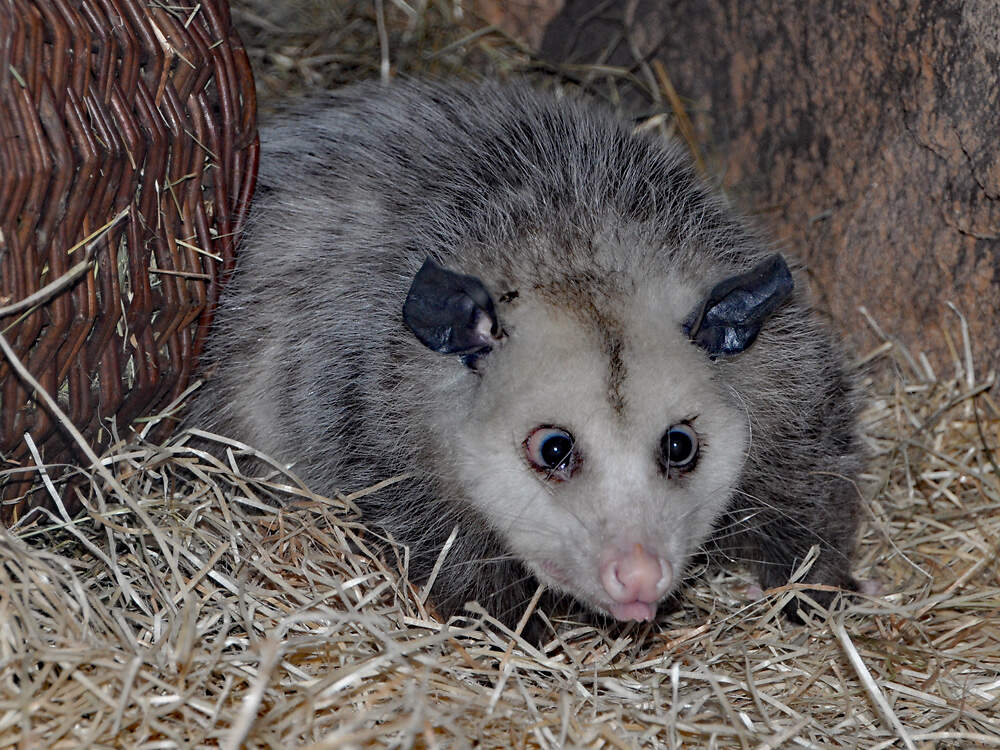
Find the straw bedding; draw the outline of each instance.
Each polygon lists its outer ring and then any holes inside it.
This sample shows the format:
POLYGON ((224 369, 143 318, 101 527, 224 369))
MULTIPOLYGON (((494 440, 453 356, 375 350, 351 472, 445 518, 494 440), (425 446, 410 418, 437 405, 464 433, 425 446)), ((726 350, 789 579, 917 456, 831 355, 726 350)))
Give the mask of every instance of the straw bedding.
MULTIPOLYGON (((991 373, 980 372, 960 314, 943 334, 955 354, 946 375, 878 332, 884 343, 863 357, 871 400, 863 422, 874 460, 860 490, 870 499, 856 571, 881 585, 882 595, 860 597, 799 626, 778 614, 787 597, 805 595, 793 584, 751 600, 751 580, 741 569, 706 569, 684 593, 681 609, 651 624, 624 626, 610 632, 568 622, 554 622, 551 639, 539 647, 504 629, 473 605, 463 617, 442 624, 422 588, 406 581, 406 550, 374 555, 375 530, 365 528, 349 496, 317 497, 279 466, 259 477, 244 473, 253 449, 218 436, 214 454, 189 446, 190 434, 158 446, 139 439, 117 445, 89 469, 78 491, 86 513, 73 519, 58 512, 0 534, 0 746, 39 747, 614 747, 1000 747, 1000 415, 991 373)), ((261 9, 249 2, 237 6, 265 81, 288 74, 272 61, 313 43, 312 56, 328 54, 318 42, 279 28, 265 47, 261 9)), ((488 31, 463 44, 488 65, 534 65, 517 44, 488 31)), ((401 46, 407 15, 387 1, 386 14, 400 12, 399 25, 377 23, 369 3, 337 6, 357 14, 358 45, 368 29, 401 46)), ((365 75, 378 72, 386 45, 371 43, 365 75)), ((470 32, 457 27, 433 32, 442 48, 470 32)), ((453 6, 423 4, 424 20, 453 6)), ((37 478, 59 496, 43 471, 37 478)))
POLYGON ((654 624, 607 631, 555 622, 555 635, 540 648, 506 631, 476 609, 444 626, 422 591, 405 581, 406 553, 379 559, 349 497, 317 498, 285 473, 250 478, 239 470, 251 450, 225 442, 222 461, 177 441, 164 446, 133 444, 104 457, 85 496, 86 515, 76 520, 52 518, 57 528, 18 528, 0 537, 0 744, 28 747, 269 747, 444 746, 523 747, 779 747, 1000 746, 1000 581, 997 574, 1000 492, 996 463, 1000 412, 964 356, 957 360, 955 377, 930 380, 895 349, 881 355, 882 365, 899 363, 895 376, 877 386, 865 427, 876 455, 869 478, 871 499, 858 570, 882 585, 885 595, 860 599, 800 627, 776 614, 795 585, 747 600, 748 579, 741 570, 707 571, 685 592, 682 609, 654 624))

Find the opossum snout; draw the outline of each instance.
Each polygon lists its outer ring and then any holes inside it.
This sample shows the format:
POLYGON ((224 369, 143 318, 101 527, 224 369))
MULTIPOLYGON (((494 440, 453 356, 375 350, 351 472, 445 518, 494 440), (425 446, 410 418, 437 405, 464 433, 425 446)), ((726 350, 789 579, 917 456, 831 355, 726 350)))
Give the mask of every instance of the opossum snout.
POLYGON ((620 620, 652 620, 655 614, 657 601, 670 589, 673 580, 672 567, 669 562, 647 551, 637 542, 632 549, 623 553, 619 549, 606 556, 600 568, 600 579, 605 591, 615 603, 610 607, 612 615, 620 620))

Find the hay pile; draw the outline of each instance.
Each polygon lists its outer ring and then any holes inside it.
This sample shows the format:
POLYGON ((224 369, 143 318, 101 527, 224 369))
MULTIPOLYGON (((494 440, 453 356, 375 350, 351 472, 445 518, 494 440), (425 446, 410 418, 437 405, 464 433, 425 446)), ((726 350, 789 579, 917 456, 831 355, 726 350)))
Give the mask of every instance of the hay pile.
POLYGON ((868 478, 873 494, 857 570, 884 586, 885 596, 860 600, 800 627, 776 614, 795 585, 746 601, 748 577, 740 569, 711 574, 686 591, 683 610, 657 622, 610 633, 571 623, 555 623, 556 635, 538 649, 475 610, 445 625, 436 620, 422 590, 405 581, 405 553, 380 561, 349 497, 318 498, 280 470, 255 478, 240 471, 252 450, 226 442, 223 461, 186 446, 187 435, 169 444, 120 446, 91 471, 82 518, 50 518, 56 528, 19 527, 0 536, 0 747, 355 747, 363 746, 608 747, 932 747, 1000 746, 1000 582, 996 561, 1000 535, 1000 411, 966 351, 956 360, 954 376, 935 379, 889 343, 876 353, 897 372, 880 386, 866 415, 866 431, 877 454, 868 478))
MULTIPOLYGON (((800 627, 776 614, 797 587, 792 585, 748 601, 749 577, 741 569, 706 573, 685 592, 683 609, 653 624, 635 625, 610 633, 569 622, 554 623, 555 635, 539 649, 475 609, 445 625, 437 620, 423 590, 406 582, 406 551, 381 559, 370 552, 373 532, 364 527, 352 502, 359 495, 319 498, 278 467, 260 477, 245 474, 252 448, 218 438, 220 459, 188 445, 190 434, 158 446, 138 440, 116 446, 89 470, 79 492, 87 512, 76 518, 52 516, 0 533, 0 746, 39 747, 592 747, 1000 747, 1000 409, 989 392, 994 376, 979 371, 960 317, 955 317, 953 371, 939 373, 889 340, 863 358, 873 373, 864 427, 875 456, 863 489, 870 499, 857 571, 883 585, 884 596, 860 599, 800 627)), ((442 60, 471 44, 496 66, 535 65, 517 45, 490 30, 434 59, 442 60), (514 49, 514 57, 495 56, 492 44, 514 49)), ((309 40, 280 27, 274 36, 291 61, 309 40)), ((446 46, 470 32, 451 27, 433 33, 446 46)), ((262 39, 243 29, 254 54, 267 62, 262 39)), ((407 6, 444 15, 454 2, 407 6)), ((382 33, 392 46, 406 31, 405 23, 382 33)), ((384 45, 370 44, 369 59, 382 60, 384 45)), ((404 15, 403 4, 386 1, 384 11, 404 15)), ((255 6, 248 2, 239 7, 245 24, 255 6)), ((345 13, 377 5, 354 3, 345 13)), ((59 494, 41 471, 39 482, 59 494)))

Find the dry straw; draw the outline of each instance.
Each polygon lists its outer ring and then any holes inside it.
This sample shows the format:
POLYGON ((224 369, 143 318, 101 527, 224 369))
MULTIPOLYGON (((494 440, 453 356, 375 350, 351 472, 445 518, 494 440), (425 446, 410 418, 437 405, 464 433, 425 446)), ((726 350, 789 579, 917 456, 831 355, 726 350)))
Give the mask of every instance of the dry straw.
MULTIPOLYGON (((421 588, 406 581, 406 550, 379 557, 349 495, 318 498, 278 465, 260 477, 246 474, 254 449, 217 436, 212 454, 189 445, 191 433, 160 446, 140 441, 116 445, 77 471, 84 479, 74 491, 86 511, 76 518, 62 513, 57 487, 40 468, 37 481, 54 495, 48 517, 0 533, 0 747, 234 748, 481 747, 967 748, 1000 746, 1000 468, 1000 410, 992 397, 993 373, 979 372, 962 317, 956 313, 954 329, 942 332, 955 354, 949 373, 938 373, 879 331, 884 343, 861 359, 873 374, 863 428, 874 457, 863 486, 868 512, 856 570, 882 586, 883 595, 855 599, 800 626, 778 614, 785 598, 803 594, 795 584, 748 599, 752 582, 743 570, 706 571, 685 591, 681 610, 658 621, 612 632, 560 621, 547 644, 526 643, 472 604, 464 616, 442 624, 421 588)), ((463 43, 484 59, 531 61, 496 53, 512 44, 491 30, 463 43)), ((377 75, 386 45, 403 44, 399 27, 390 16, 365 72, 377 75)), ((438 32, 446 46, 469 32, 438 32)), ((261 39, 248 34, 253 55, 262 55, 261 39)), ((377 18, 364 16, 378 40, 377 18)), ((422 12, 445 12, 426 3, 422 12)))
POLYGON ((876 356, 896 374, 879 385, 864 419, 867 438, 877 453, 866 481, 871 499, 857 570, 883 587, 884 595, 859 598, 800 627, 777 613, 794 584, 748 600, 749 578, 740 570, 706 572, 685 592, 682 610, 656 622, 611 633, 570 622, 554 622, 555 634, 542 646, 523 641, 473 605, 465 616, 442 624, 424 594, 405 579, 405 553, 379 558, 351 497, 319 498, 278 467, 264 476, 247 476, 241 469, 256 453, 249 447, 218 437, 216 456, 189 446, 186 434, 165 445, 118 445, 82 472, 89 480, 76 491, 87 512, 76 519, 51 510, 46 525, 21 525, 0 535, 0 746, 243 747, 476 746, 497 747, 951 747, 1000 746, 1000 581, 997 574, 1000 492, 996 463, 1000 412, 960 344, 953 377, 931 379, 889 342, 876 356))

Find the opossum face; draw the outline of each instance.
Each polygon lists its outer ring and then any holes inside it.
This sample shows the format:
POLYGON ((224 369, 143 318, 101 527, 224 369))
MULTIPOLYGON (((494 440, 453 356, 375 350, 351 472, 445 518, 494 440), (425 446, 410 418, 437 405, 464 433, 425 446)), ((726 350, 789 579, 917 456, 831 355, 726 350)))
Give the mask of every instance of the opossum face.
MULTIPOLYGON (((420 335, 409 313, 406 319, 422 339, 460 339, 458 353, 473 357, 477 378, 468 413, 453 423, 450 452, 466 498, 541 581, 621 620, 651 620, 658 604, 675 586, 691 555, 707 537, 735 489, 749 442, 748 420, 737 399, 714 376, 713 356, 725 353, 698 342, 699 331, 708 331, 712 341, 739 342, 738 330, 712 330, 721 319, 717 300, 699 305, 696 291, 684 288, 645 290, 622 296, 617 309, 599 309, 594 305, 570 306, 549 290, 521 290, 516 303, 495 308, 464 300, 471 277, 455 277, 436 310, 461 322, 445 336, 420 335)), ((725 289, 721 295, 737 312, 744 340, 752 343, 757 331, 747 328, 748 308, 725 289)), ((770 295, 752 295, 757 306, 770 295)))
POLYGON ((572 312, 526 298, 505 320, 509 337, 484 363, 471 418, 461 427, 459 467, 469 499, 503 537, 511 549, 544 582, 620 619, 651 619, 657 603, 674 587, 688 560, 709 533, 738 480, 747 443, 746 417, 732 396, 713 381, 708 359, 682 335, 679 320, 635 319, 614 333, 572 312))

